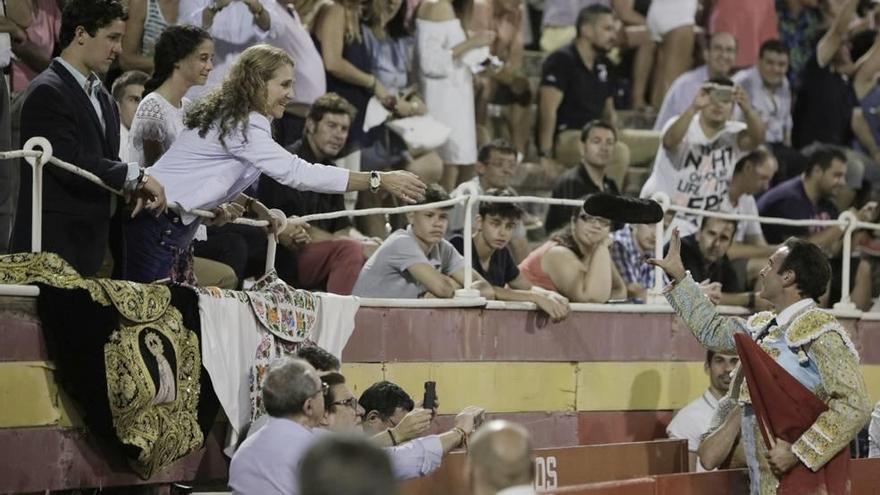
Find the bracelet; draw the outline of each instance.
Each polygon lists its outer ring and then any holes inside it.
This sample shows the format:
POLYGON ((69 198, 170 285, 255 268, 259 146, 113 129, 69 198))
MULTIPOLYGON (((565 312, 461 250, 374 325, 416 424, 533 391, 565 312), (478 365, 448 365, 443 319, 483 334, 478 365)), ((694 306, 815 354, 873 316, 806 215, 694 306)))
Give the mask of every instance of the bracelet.
POLYGON ((460 446, 461 446, 467 450, 468 446, 468 434, 461 428, 456 426, 452 428, 452 431, 454 431, 458 432, 461 436, 461 441, 460 446))
POLYGON ((385 431, 387 431, 393 445, 394 446, 398 446, 398 443, 393 434, 392 428, 391 430, 390 428, 385 431))

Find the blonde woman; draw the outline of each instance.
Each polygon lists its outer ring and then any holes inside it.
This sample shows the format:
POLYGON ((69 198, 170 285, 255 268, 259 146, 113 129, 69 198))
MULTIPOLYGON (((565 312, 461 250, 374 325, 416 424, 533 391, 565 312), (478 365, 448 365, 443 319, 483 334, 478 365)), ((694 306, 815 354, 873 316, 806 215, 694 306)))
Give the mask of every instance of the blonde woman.
POLYGON ((192 211, 196 209, 213 210, 221 219, 230 220, 243 213, 270 222, 270 231, 278 231, 286 220, 275 216, 261 203, 241 193, 263 173, 289 187, 327 193, 383 189, 407 202, 420 201, 426 187, 415 175, 404 171, 363 173, 309 163, 288 152, 273 140, 271 134, 271 119, 281 117, 292 96, 294 63, 283 50, 263 44, 247 48, 234 63, 221 85, 208 93, 191 107, 184 119, 185 128, 164 155, 148 170, 165 185, 170 207, 168 211, 158 216, 139 214, 126 225, 127 279, 146 282, 170 277, 174 280, 187 280, 191 265, 190 247, 194 233, 201 221, 192 211))

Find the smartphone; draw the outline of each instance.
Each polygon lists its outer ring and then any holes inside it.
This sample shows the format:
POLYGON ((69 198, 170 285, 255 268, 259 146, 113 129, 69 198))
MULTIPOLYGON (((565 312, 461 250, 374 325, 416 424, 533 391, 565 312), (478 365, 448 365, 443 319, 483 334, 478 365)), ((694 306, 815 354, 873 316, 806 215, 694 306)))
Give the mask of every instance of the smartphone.
POLYGON ((426 381, 424 385, 424 395, 422 403, 422 407, 426 409, 435 409, 437 401, 436 390, 436 382, 432 381, 426 381))

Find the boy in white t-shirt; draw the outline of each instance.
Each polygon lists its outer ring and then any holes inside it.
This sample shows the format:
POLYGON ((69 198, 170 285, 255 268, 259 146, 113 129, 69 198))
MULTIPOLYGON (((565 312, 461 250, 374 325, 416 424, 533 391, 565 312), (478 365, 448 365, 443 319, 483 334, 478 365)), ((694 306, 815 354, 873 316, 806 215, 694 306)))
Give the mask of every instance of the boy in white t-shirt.
MULTIPOLYGON (((696 209, 719 210, 727 195, 735 164, 743 152, 751 151, 764 141, 764 125, 758 114, 752 107, 745 92, 726 78, 713 78, 702 86, 687 110, 664 126, 661 146, 657 153, 652 173, 641 191, 640 197, 650 197, 657 192, 669 194, 672 204, 696 209), (731 120, 734 106, 739 105, 746 123, 731 120)), ((677 214, 675 222, 683 236, 698 231, 699 221, 696 216, 677 214)))

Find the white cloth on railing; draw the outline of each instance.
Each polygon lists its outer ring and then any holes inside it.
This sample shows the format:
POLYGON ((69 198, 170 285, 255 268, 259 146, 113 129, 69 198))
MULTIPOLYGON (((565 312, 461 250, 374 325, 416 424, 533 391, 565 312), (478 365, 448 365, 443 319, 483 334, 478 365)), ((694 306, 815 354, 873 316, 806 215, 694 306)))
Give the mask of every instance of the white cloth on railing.
POLYGON ((291 289, 278 279, 270 277, 257 283, 261 290, 233 291, 210 288, 198 288, 200 309, 202 361, 210 377, 217 397, 230 423, 225 452, 231 456, 243 430, 250 424, 264 414, 261 383, 271 361, 277 358, 293 355, 303 340, 310 340, 339 358, 354 329, 355 317, 359 304, 355 297, 321 293, 317 294, 291 289))
POLYGON ((355 327, 355 317, 360 305, 356 297, 327 293, 317 293, 318 299, 318 314, 315 326, 313 328, 309 339, 326 351, 341 359, 342 352, 353 332, 355 327))
MULTIPOLYGON (((249 115, 247 127, 237 129, 225 137, 225 145, 220 142, 217 129, 210 129, 205 138, 199 137, 199 129, 186 129, 151 169, 151 174, 164 186, 168 203, 175 202, 187 211, 198 209, 211 210, 220 204, 234 199, 264 173, 286 186, 300 189, 326 193, 341 193, 346 192, 350 171, 336 167, 312 164, 288 152, 272 139, 270 121, 263 115, 253 112, 249 115)), ((191 223, 197 216, 187 213, 181 216, 185 224, 191 223)))

